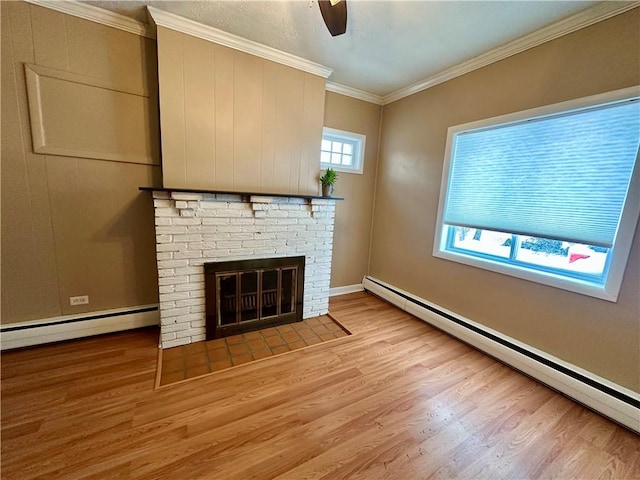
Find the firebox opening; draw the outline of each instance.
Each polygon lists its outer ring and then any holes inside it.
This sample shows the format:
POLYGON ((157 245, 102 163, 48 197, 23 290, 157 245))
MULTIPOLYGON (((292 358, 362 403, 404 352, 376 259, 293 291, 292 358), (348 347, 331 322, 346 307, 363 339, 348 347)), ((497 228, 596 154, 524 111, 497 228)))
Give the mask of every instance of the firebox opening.
POLYGON ((206 339, 209 340, 288 323, 302 321, 305 256, 272 258, 208 263, 204 264, 205 278, 206 339))

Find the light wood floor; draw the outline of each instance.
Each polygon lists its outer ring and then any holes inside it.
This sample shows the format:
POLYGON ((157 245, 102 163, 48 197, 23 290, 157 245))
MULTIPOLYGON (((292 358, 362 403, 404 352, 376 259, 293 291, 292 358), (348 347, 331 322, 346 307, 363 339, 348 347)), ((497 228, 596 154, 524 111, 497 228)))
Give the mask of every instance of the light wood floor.
POLYGON ((358 293, 332 299, 330 310, 355 335, 154 391, 157 353, 157 330, 143 330, 2 354, 2 479, 58 478, 243 479, 325 479, 522 478, 640 478, 640 438, 632 433, 368 294, 358 293))

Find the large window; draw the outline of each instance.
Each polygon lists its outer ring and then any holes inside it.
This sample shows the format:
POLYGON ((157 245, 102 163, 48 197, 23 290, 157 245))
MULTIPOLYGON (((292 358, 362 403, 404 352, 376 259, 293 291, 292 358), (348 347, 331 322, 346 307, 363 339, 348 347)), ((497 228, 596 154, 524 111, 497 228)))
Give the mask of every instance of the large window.
POLYGON ((330 167, 337 171, 348 173, 363 173, 363 158, 364 154, 366 137, 365 135, 324 127, 321 148, 321 168, 326 168, 330 167))
POLYGON ((635 87, 610 93, 449 128, 434 248, 435 256, 616 302, 640 210, 638 151, 640 141, 640 89, 635 87))

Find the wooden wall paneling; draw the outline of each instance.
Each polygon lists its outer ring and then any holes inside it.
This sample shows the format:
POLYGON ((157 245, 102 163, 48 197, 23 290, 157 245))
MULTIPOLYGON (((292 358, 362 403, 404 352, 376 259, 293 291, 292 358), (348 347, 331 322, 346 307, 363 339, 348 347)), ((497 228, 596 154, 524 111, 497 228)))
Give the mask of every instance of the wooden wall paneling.
POLYGON ((234 52, 234 160, 234 190, 241 191, 250 191, 260 186, 260 170, 262 146, 262 117, 263 75, 262 66, 265 61, 258 57, 241 52, 234 52))
POLYGON ((1 204, 6 207, 2 209, 2 270, 5 274, 2 283, 2 315, 4 319, 25 316, 33 318, 39 314, 41 309, 40 302, 28 302, 32 291, 37 289, 37 279, 35 275, 16 275, 24 265, 35 272, 37 268, 37 260, 31 253, 35 248, 35 239, 32 228, 22 229, 15 228, 22 223, 33 223, 30 219, 24 219, 24 213, 30 213, 30 204, 27 174, 20 126, 20 122, 11 121, 19 117, 19 110, 17 90, 15 79, 11 31, 13 26, 9 21, 10 3, 2 3, 2 20, 1 66, 3 74, 1 80, 2 127, 1 131, 2 164, 1 187, 1 204), (10 199, 15 199, 23 208, 6 209, 10 199))
POLYGON ((60 288, 60 302, 63 314, 74 314, 112 308, 116 306, 130 306, 157 303, 157 283, 155 264, 153 217, 151 204, 143 192, 139 192, 138 186, 159 180, 159 168, 143 165, 80 159, 55 156, 47 156, 47 169, 49 173, 49 190, 52 201, 52 219, 54 226, 57 266, 60 288), (90 304, 75 306, 69 305, 69 296, 89 295, 90 304))
MULTIPOLYGON (((3 16, 7 17, 5 20, 10 23, 3 24, 4 35, 2 48, 4 52, 10 52, 14 62, 18 62, 35 63, 35 54, 34 37, 31 30, 35 28, 31 6, 24 2, 3 2, 3 16)), ((37 7, 32 7, 36 11, 37 7)))
POLYGON ((215 84, 214 69, 214 47, 212 43, 187 35, 183 35, 184 55, 184 109, 185 113, 186 185, 198 189, 207 189, 215 185, 215 157, 214 88, 215 84))
POLYGON ((107 49, 108 77, 106 79, 117 85, 121 85, 130 90, 136 90, 140 91, 149 88, 151 97, 157 96, 157 88, 150 88, 152 85, 157 83, 157 71, 152 72, 155 78, 153 82, 147 82, 147 67, 141 59, 145 59, 145 45, 146 39, 137 35, 114 28, 107 28, 107 49))
POLYGON ((289 87, 286 76, 287 68, 277 64, 277 80, 276 107, 274 127, 274 167, 273 190, 285 192, 288 190, 289 178, 290 152, 288 148, 288 122, 286 109, 290 108, 288 99, 289 87))
MULTIPOLYGON (((136 35, 135 37, 142 50, 141 56, 137 61, 142 77, 142 85, 149 89, 150 93, 157 98, 159 85, 158 68, 157 39, 142 37, 136 35)), ((117 55, 114 60, 118 58, 117 55)))
POLYGON ((92 310, 93 305, 69 306, 69 296, 88 295, 95 298, 95 291, 89 275, 89 265, 92 260, 87 251, 86 228, 84 223, 88 216, 86 209, 87 205, 80 195, 81 189, 78 167, 80 159, 57 156, 46 156, 49 195, 51 200, 51 219, 54 226, 54 232, 57 268, 59 279, 61 309, 63 314, 81 313, 92 310))
POLYGON ((32 5, 27 5, 31 13, 31 22, 34 46, 35 58, 36 64, 64 70, 68 70, 69 66, 69 61, 67 48, 66 27, 65 23, 68 16, 64 14, 45 8, 32 5))
POLYGON ((46 170, 43 157, 31 154, 31 138, 29 134, 29 115, 26 100, 26 90, 22 63, 34 61, 34 52, 29 5, 22 2, 8 2, 2 4, 2 127, 2 247, 2 323, 8 323, 23 320, 29 320, 60 314, 60 308, 51 223, 49 219, 49 202, 46 185, 46 170))
MULTIPOLYGON (((35 60, 36 51, 33 31, 35 27, 33 20, 33 13, 44 9, 20 2, 10 2, 11 12, 21 13, 12 17, 12 35, 15 46, 21 46, 15 50, 14 65, 14 74, 17 87, 19 114, 20 136, 22 143, 29 187, 29 197, 30 212, 26 215, 31 225, 35 248, 30 254, 37 264, 35 269, 20 268, 19 276, 31 276, 36 287, 25 301, 29 304, 39 304, 38 315, 25 317, 21 315, 14 318, 15 321, 36 318, 45 318, 60 315, 61 309, 53 226, 51 220, 51 204, 49 196, 46 163, 46 157, 33 152, 30 131, 30 122, 26 81, 22 64, 35 60)), ((17 229, 22 230, 25 219, 23 218, 17 229)), ((8 204, 22 206, 11 199, 8 204)), ((28 305, 22 304, 22 308, 28 305)))
POLYGON ((185 112, 185 107, 183 74, 184 70, 183 63, 184 56, 183 49, 183 34, 159 26, 157 30, 158 44, 158 57, 159 93, 162 112, 160 126, 162 134, 161 139, 162 151, 163 187, 183 188, 187 186, 186 181, 185 112))
POLYGON ((105 102, 101 106, 101 111, 94 115, 97 139, 107 131, 111 132, 112 143, 105 145, 106 155, 100 155, 102 159, 145 164, 159 164, 159 157, 157 153, 157 144, 153 135, 147 132, 157 128, 157 106, 156 99, 149 97, 148 91, 144 92, 124 93, 117 92, 102 96, 97 96, 105 102))
POLYGON ((289 143, 290 153, 289 187, 287 191, 300 193, 300 171, 304 141, 302 137, 305 110, 304 107, 304 88, 306 73, 291 69, 292 79, 292 88, 289 99, 289 105, 293 108, 288 112, 289 118, 289 143))
POLYGON ((297 193, 297 176, 296 180, 296 189, 292 191, 290 183, 292 164, 299 161, 299 154, 293 146, 296 145, 295 138, 299 124, 297 120, 297 111, 302 107, 302 73, 278 64, 277 96, 275 130, 275 147, 274 180, 273 186, 275 191, 291 193, 297 193))
MULTIPOLYGON (((2 160, 0 180, 1 184, 0 195, 0 205, 6 205, 7 198, 25 191, 20 186, 26 184, 24 170, 12 165, 13 168, 8 168, 8 159, 17 159, 22 157, 19 123, 11 120, 18 117, 17 93, 14 79, 11 31, 11 26, 9 20, 9 3, 0 3, 0 50, 0 67, 3 73, 0 79, 0 103, 2 107, 0 111, 2 128, 0 130, 0 146, 2 150, 0 158, 2 160)), ((1 251, 2 257, 2 271, 7 272, 19 271, 20 266, 15 249, 15 245, 26 245, 29 236, 25 235, 21 243, 19 238, 11 239, 9 250, 6 245, 1 251)), ((10 285, 5 279, 0 283, 2 315, 11 317, 14 309, 12 303, 12 287, 19 291, 23 290, 16 284, 17 276, 10 285)), ((3 235, 3 243, 7 244, 7 233, 12 232, 12 226, 20 219, 19 211, 14 210, 9 212, 2 212, 0 218, 3 235)))
POLYGON ((107 81, 110 80, 109 69, 109 59, 108 55, 96 55, 96 51, 103 52, 108 51, 108 38, 107 31, 113 29, 95 22, 90 22, 80 18, 72 16, 65 16, 65 23, 69 64, 68 71, 96 78, 107 81))
MULTIPOLYGON (((29 152, 26 155, 26 165, 30 208, 28 221, 23 217, 19 223, 31 222, 32 232, 34 239, 34 249, 28 253, 36 263, 36 267, 26 273, 24 265, 20 269, 20 276, 28 276, 37 287, 33 290, 28 289, 22 294, 28 297, 27 304, 33 303, 40 304, 38 315, 30 316, 32 318, 44 318, 59 315, 61 311, 59 296, 58 276, 53 228, 51 221, 51 209, 47 183, 46 158, 29 152)), ((15 319, 25 320, 24 316, 15 319)), ((13 198, 9 203, 15 205, 13 198)))
POLYGON ((157 62, 154 53, 156 49, 156 41, 114 28, 107 28, 107 37, 108 79, 111 84, 119 86, 130 91, 146 91, 149 96, 146 113, 141 123, 147 127, 139 134, 146 146, 145 150, 153 165, 160 165, 160 143, 158 97, 158 83, 157 62))
MULTIPOLYGON (((154 165, 161 166, 160 127, 159 96, 158 88, 158 75, 157 46, 155 40, 132 35, 137 46, 142 50, 137 62, 139 68, 138 73, 142 87, 147 89, 150 101, 149 104, 148 117, 145 124, 149 126, 145 134, 145 136, 154 165)), ((158 184, 162 185, 162 176, 158 184)))
MULTIPOLYGON (((104 66, 118 61, 109 51, 131 51, 140 58, 116 67, 120 73, 131 67, 130 81, 118 84, 126 90, 148 90, 156 95, 155 80, 147 85, 152 70, 155 79, 155 47, 153 42, 131 34, 102 37, 92 33, 95 26, 102 32, 117 31, 84 20, 72 19, 81 24, 82 41, 74 37, 81 33, 75 30, 68 45, 66 22, 71 17, 22 2, 2 2, 2 124, 2 282, 2 324, 51 318, 65 314, 153 303, 157 301, 155 274, 153 214, 147 197, 138 191, 138 185, 158 184, 161 170, 157 167, 37 154, 33 152, 24 64, 36 65, 36 69, 53 70, 65 78, 79 78, 110 85, 118 82, 104 66), (90 295, 89 306, 70 308, 68 297, 80 291, 90 295), (69 72, 67 51, 76 49, 74 64, 89 69, 80 75, 69 72), (88 76, 96 73, 89 58, 81 58, 90 51, 99 59, 103 78, 88 76)), ((122 152, 130 151, 126 136, 132 115, 111 116, 109 108, 86 102, 86 108, 95 110, 104 125, 100 135, 119 144, 122 152)), ((157 129, 157 98, 133 122, 143 126, 139 136, 144 139, 145 151, 156 152, 152 157, 158 163, 157 129)))
POLYGON ((234 78, 234 51, 225 47, 215 45, 215 68, 214 72, 215 78, 215 149, 215 177, 216 181, 215 188, 226 190, 233 190, 234 182, 233 172, 234 152, 234 78))
MULTIPOLYGON (((156 270, 154 218, 153 208, 147 193, 138 191, 139 185, 150 185, 160 177, 160 168, 143 165, 89 160, 78 161, 79 188, 75 202, 83 202, 81 222, 81 237, 72 239, 64 238, 77 244, 79 238, 86 246, 86 255, 89 260, 86 273, 91 280, 91 310, 102 310, 111 308, 115 305, 131 306, 157 303, 158 299, 156 270)), ((63 304, 68 303, 68 299, 62 298, 63 304)))
POLYGON ((260 171, 260 190, 269 192, 273 190, 275 170, 275 140, 276 128, 275 124, 276 120, 277 100, 278 65, 272 62, 264 61, 263 66, 262 123, 262 136, 260 171))
POLYGON ((205 41, 161 27, 158 29, 159 71, 160 79, 164 169, 164 186, 292 193, 318 193, 314 170, 317 164, 316 151, 320 142, 323 111, 324 79, 301 71, 214 43, 210 43, 213 53, 213 80, 205 41), (178 139, 186 150, 186 156, 174 157, 178 139), (184 137, 176 134, 172 126, 185 132, 184 137), (176 77, 182 65, 183 83, 176 77), (213 127, 208 114, 209 108, 213 109, 213 127), (213 140, 206 135, 211 128, 215 132, 213 140), (212 164, 214 173, 212 178, 210 170, 212 164))
MULTIPOLYGON (((299 193, 311 193, 308 185, 310 165, 309 164, 310 159, 309 150, 315 142, 308 137, 309 121, 313 121, 313 117, 311 109, 312 105, 310 82, 311 75, 305 73, 303 80, 301 123, 299 125, 299 142, 300 150, 298 158, 298 169, 297 188, 299 193)), ((320 146, 318 141, 318 152, 320 146)))
POLYGON ((304 83, 304 110, 302 127, 302 147, 300 163, 299 193, 319 194, 320 154, 320 145, 322 136, 326 81, 324 78, 306 73, 304 83))

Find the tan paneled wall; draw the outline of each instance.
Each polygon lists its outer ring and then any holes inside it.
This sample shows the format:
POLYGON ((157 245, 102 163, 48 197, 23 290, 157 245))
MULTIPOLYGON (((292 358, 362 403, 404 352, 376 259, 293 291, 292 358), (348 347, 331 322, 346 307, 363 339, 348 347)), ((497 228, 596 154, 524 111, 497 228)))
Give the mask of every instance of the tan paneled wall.
POLYGON ((162 141, 163 181, 164 187, 307 194, 318 194, 318 159, 323 121, 325 82, 323 78, 159 26, 158 31, 158 52, 162 141))
MULTIPOLYGON (((105 309, 157 303, 157 285, 154 245, 153 210, 148 194, 137 192, 140 185, 160 184, 160 170, 158 166, 33 154, 24 71, 25 62, 91 78, 104 84, 117 84, 130 91, 157 91, 154 42, 132 34, 21 2, 0 2, 2 25, 1 57, 2 61, 1 216, 2 251, 1 256, 1 290, 2 324, 105 309), (90 295, 90 305, 70 307, 69 296, 90 295)), ((136 128, 125 115, 105 115, 101 118, 105 136, 114 139, 110 148, 117 152, 120 138, 115 132, 136 128)), ((158 125, 148 118, 144 134, 157 143, 158 125)), ((84 125, 78 125, 73 135, 82 136, 84 125)), ((152 161, 159 165, 158 153, 152 161)))
POLYGON ((454 125, 626 87, 640 83, 640 8, 630 11, 391 104, 385 105, 372 244, 371 271, 372 275, 633 390, 640 391, 640 234, 636 234, 618 302, 613 303, 435 258, 432 252, 447 129, 454 125))
POLYGON ((345 201, 336 202, 336 215, 334 231, 334 248, 333 253, 331 287, 347 286, 361 283, 363 276, 367 274, 376 172, 377 168, 378 144, 382 107, 380 106, 335 93, 327 92, 325 103, 325 126, 342 130, 366 135, 366 142, 363 174, 340 173, 336 185, 335 195, 345 197, 345 201))

